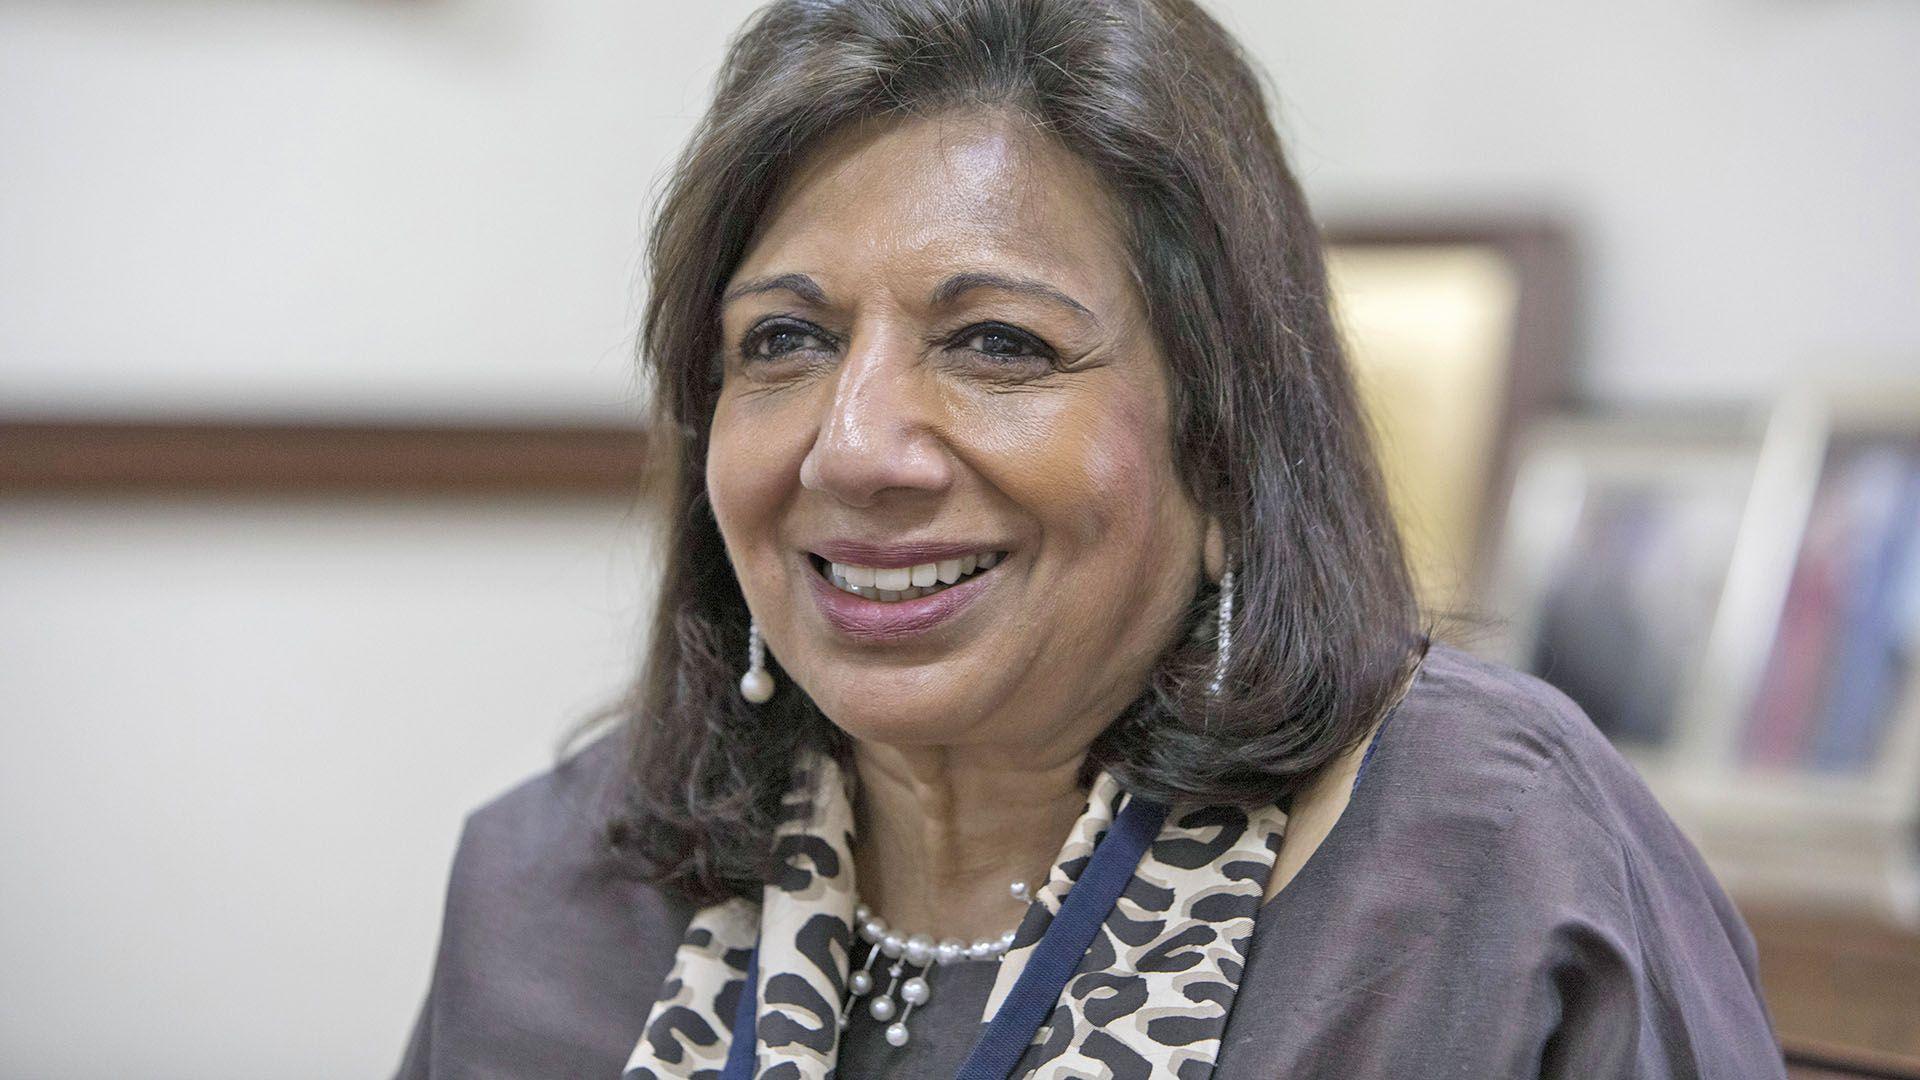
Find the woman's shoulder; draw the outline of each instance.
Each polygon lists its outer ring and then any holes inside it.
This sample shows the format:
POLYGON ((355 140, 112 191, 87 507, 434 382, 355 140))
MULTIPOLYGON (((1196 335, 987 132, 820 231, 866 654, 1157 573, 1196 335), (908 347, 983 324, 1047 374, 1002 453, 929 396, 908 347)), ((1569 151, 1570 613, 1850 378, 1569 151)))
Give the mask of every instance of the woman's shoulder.
POLYGON ((619 928, 650 936, 654 922, 684 923, 686 905, 636 878, 627 863, 617 857, 608 839, 608 825, 621 809, 627 787, 627 738, 617 729, 600 735, 468 813, 458 844, 449 888, 448 919, 458 914, 494 924, 529 921, 550 928, 571 918, 613 914, 619 928), (480 912, 460 910, 464 904, 482 908, 480 912))
POLYGON ((610 815, 618 808, 623 788, 626 758, 626 739, 619 729, 600 733, 565 753, 547 768, 519 782, 468 812, 462 842, 484 849, 489 854, 507 858, 550 859, 594 848, 610 815))
POLYGON ((1348 1076, 1428 1075, 1442 1068, 1472 1075, 1633 1076, 1780 1076, 1758 987, 1752 938, 1704 863, 1630 766, 1570 699, 1535 677, 1436 643, 1400 704, 1380 727, 1349 802, 1325 839, 1257 922, 1255 944, 1230 1039, 1242 1039, 1255 1072, 1308 1075, 1337 1067, 1348 1076), (1252 1018, 1286 1016, 1280 1028, 1252 1018))
POLYGON ((1537 677, 1449 646, 1434 645, 1404 701, 1381 731, 1348 812, 1356 819, 1343 851, 1358 866, 1380 858, 1410 860, 1433 885, 1435 902, 1461 910, 1472 908, 1546 937, 1589 934, 1609 939, 1611 949, 1644 950, 1641 961, 1659 968, 1698 948, 1722 951, 1757 991, 1755 947, 1743 920, 1698 851, 1633 768, 1574 701, 1537 677))
POLYGON ((440 944, 427 1000, 401 1075, 558 1075, 613 1074, 630 1049, 691 913, 685 904, 623 873, 609 855, 604 829, 623 791, 626 740, 617 732, 601 737, 469 813, 462 831, 447 889, 440 944))
POLYGON ((1423 661, 1406 696, 1379 733, 1363 779, 1378 783, 1384 795, 1420 796, 1420 808, 1431 813, 1458 812, 1510 816, 1509 808, 1525 807, 1529 822, 1565 831, 1592 832, 1628 847, 1679 840, 1678 833, 1638 774, 1574 701, 1541 678, 1438 642, 1423 661))

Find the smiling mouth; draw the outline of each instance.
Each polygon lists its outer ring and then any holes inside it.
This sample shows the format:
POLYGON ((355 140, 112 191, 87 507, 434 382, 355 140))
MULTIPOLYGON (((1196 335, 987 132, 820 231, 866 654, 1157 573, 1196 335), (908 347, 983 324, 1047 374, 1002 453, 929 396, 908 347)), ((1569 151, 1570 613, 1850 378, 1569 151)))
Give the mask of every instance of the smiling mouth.
POLYGON ((870 600, 886 603, 906 601, 932 595, 991 570, 1005 555, 1004 551, 991 551, 967 555, 960 558, 920 564, 909 567, 879 568, 831 562, 816 554, 808 553, 808 558, 815 571, 837 589, 870 600))

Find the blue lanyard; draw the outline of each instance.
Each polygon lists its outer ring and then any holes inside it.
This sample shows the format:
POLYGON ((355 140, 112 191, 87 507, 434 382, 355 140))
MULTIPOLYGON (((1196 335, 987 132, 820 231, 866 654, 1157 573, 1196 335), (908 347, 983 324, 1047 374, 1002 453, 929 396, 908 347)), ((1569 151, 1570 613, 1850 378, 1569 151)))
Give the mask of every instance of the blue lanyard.
MULTIPOLYGON (((1007 1080, 1058 1000, 1119 896, 1124 892, 1140 860, 1160 830, 1168 812, 1167 805, 1136 797, 1121 809, 1030 956, 1023 971, 962 1065, 956 1080, 1007 1080)), ((758 947, 749 959, 745 986, 738 1002, 729 1053, 720 1080, 753 1080, 758 984, 758 947)))
POLYGON ((753 1075, 756 1040, 758 969, 758 950, 757 945, 750 954, 744 985, 737 1004, 732 1040, 729 1046, 728 1056, 722 1072, 722 1080, 751 1080, 753 1075))

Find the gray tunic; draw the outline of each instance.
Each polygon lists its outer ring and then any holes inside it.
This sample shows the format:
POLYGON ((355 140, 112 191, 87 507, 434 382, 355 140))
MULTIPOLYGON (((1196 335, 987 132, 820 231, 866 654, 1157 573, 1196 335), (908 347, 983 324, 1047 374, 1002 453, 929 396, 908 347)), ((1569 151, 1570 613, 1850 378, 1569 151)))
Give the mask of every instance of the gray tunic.
MULTIPOLYGON (((1286 888, 1263 907, 1214 1075, 1219 1080, 1326 1078, 1784 1078, 1784 1070, 1758 986, 1754 943, 1731 903, 1639 779, 1571 701, 1536 679, 1435 644, 1408 695, 1379 736, 1363 782, 1323 843, 1286 888)), ((596 854, 597 832, 619 784, 620 753, 608 738, 470 816, 455 861, 432 985, 398 1076, 402 1078, 618 1077, 691 915, 686 905, 614 874, 596 854)))

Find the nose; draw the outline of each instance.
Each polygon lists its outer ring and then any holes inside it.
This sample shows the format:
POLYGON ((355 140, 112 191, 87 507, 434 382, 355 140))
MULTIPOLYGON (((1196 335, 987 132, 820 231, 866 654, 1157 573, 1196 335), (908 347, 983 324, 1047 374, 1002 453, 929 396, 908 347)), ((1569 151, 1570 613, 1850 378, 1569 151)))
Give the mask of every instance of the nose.
POLYGON ((856 507, 870 507, 889 493, 939 492, 951 482, 952 462, 936 432, 935 420, 940 407, 933 375, 916 362, 908 348, 876 334, 855 338, 830 382, 814 442, 801 463, 801 485, 856 507))

